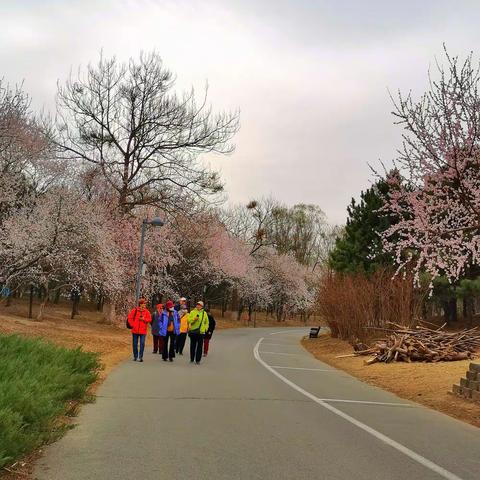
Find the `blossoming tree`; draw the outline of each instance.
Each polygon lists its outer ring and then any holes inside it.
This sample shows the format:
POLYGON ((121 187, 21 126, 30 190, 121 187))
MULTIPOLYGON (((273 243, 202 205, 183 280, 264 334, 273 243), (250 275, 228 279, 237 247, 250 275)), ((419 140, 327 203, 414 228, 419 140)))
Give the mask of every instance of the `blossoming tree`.
POLYGON ((393 185, 385 209, 397 219, 383 234, 384 248, 394 254, 400 270, 411 266, 416 273, 417 282, 422 271, 428 272, 432 278, 444 275, 451 281, 455 281, 472 267, 480 264, 480 116, 479 69, 470 55, 464 62, 446 52, 447 68, 438 67, 435 77, 430 77, 430 88, 418 101, 414 101, 410 93, 405 97, 400 94, 395 104, 395 115, 399 124, 404 127, 403 146, 398 163, 401 172, 406 178, 406 182, 392 176, 393 185))

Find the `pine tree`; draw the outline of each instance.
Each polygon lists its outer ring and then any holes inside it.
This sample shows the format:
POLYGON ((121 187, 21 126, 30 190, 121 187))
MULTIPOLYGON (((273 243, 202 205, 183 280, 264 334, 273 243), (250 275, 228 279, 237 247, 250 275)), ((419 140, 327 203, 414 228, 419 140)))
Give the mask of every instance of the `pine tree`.
POLYGON ((362 272, 369 273, 375 270, 380 266, 393 264, 393 258, 383 251, 380 234, 391 225, 392 220, 387 213, 380 211, 385 203, 385 197, 391 188, 387 177, 399 174, 394 170, 384 179, 379 180, 371 188, 361 192, 359 204, 353 197, 347 209, 348 217, 343 235, 338 238, 329 258, 329 264, 332 269, 338 272, 362 272))

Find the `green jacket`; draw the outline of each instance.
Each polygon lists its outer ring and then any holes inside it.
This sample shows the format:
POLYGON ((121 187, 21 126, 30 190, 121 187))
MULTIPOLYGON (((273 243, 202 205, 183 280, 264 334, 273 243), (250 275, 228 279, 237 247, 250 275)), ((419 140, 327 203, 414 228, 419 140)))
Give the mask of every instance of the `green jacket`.
POLYGON ((187 320, 189 328, 189 330, 194 330, 200 328, 200 334, 204 334, 208 331, 209 325, 209 319, 207 314, 204 309, 198 311, 195 307, 190 313, 187 320))

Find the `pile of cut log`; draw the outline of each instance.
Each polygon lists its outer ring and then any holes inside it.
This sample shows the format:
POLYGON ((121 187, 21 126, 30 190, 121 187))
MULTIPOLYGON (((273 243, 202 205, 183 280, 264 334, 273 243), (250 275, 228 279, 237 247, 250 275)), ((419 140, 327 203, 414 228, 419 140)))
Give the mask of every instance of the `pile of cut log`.
POLYGON ((436 329, 419 326, 412 328, 396 324, 389 323, 390 328, 379 329, 386 332, 386 336, 380 340, 376 341, 372 347, 365 349, 365 345, 354 345, 355 352, 352 356, 365 355, 373 355, 365 364, 372 364, 378 362, 384 362, 388 363, 394 361, 415 362, 433 362, 463 360, 475 358, 480 351, 480 332, 477 327, 456 332, 447 332, 443 329, 445 325, 436 329))

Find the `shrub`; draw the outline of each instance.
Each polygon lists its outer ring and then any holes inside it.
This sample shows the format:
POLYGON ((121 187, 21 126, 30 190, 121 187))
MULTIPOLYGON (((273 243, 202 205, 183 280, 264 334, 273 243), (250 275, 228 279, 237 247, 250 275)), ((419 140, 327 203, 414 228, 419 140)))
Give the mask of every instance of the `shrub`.
POLYGON ((49 440, 55 435, 54 420, 61 414, 65 412, 68 401, 82 399, 88 387, 97 378, 98 364, 97 354, 83 352, 79 349, 69 350, 39 339, 21 337, 17 335, 0 336, 0 356, 1 360, 0 377, 0 468, 16 458, 29 452, 49 440))
POLYGON ((374 331, 372 327, 381 328, 386 326, 387 322, 394 322, 409 326, 416 323, 420 315, 422 304, 426 291, 415 289, 411 278, 393 277, 393 273, 388 269, 381 269, 367 276, 362 273, 343 274, 331 272, 323 276, 320 282, 318 294, 318 303, 321 314, 326 321, 331 331, 332 336, 348 340, 364 340, 371 336, 374 331))

